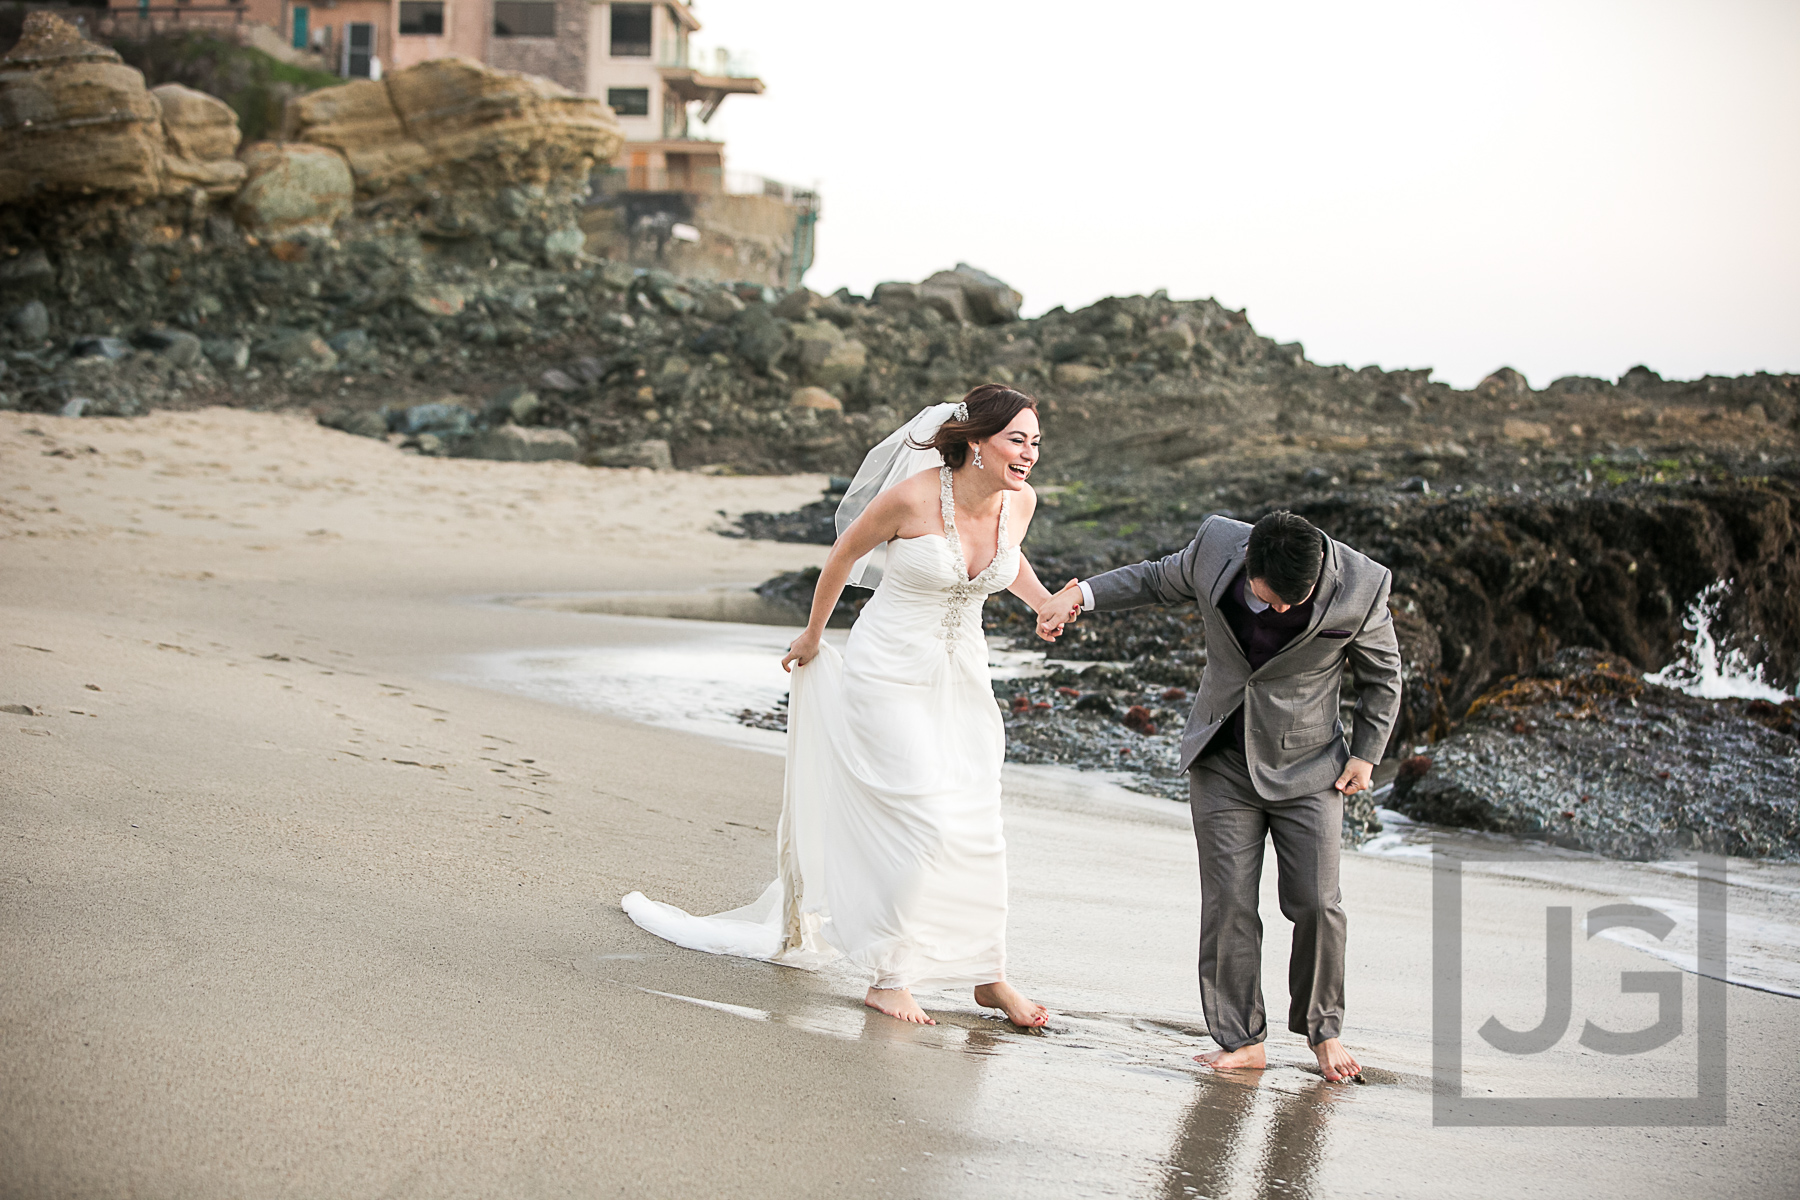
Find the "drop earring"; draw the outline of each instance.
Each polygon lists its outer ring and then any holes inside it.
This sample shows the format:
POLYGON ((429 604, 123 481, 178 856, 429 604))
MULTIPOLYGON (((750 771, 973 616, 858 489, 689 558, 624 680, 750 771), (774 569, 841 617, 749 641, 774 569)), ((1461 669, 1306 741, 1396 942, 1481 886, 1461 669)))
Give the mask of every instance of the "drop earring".
POLYGON ((983 468, 983 462, 979 448, 975 447, 973 454, 973 466, 978 470, 983 468))

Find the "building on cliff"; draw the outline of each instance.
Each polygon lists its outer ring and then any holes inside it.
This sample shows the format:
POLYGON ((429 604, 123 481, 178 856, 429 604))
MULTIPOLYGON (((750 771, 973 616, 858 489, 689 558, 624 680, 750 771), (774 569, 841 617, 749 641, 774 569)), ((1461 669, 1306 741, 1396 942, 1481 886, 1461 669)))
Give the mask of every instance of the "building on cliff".
POLYGON ((701 27, 690 5, 674 0, 651 3, 575 0, 238 0, 210 4, 110 0, 105 32, 126 37, 179 30, 213 31, 283 57, 353 78, 371 78, 450 55, 550 79, 576 93, 603 99, 616 113, 627 140, 619 157, 596 173, 593 206, 584 222, 593 253, 703 277, 757 281, 797 288, 810 265, 820 200, 814 191, 726 170, 724 143, 705 136, 702 128, 730 95, 761 95, 765 85, 721 52, 701 56, 689 44, 701 27))

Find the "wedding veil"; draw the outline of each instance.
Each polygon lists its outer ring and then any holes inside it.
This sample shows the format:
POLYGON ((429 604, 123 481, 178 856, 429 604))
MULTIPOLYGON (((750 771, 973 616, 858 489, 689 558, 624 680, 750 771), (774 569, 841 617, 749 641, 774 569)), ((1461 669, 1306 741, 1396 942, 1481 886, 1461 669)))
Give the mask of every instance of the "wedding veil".
MULTIPOLYGON (((958 403, 950 402, 926 407, 868 452, 836 512, 835 526, 840 537, 877 496, 909 477, 925 470, 943 466, 943 457, 934 449, 915 449, 916 445, 930 442, 940 426, 958 411, 958 403)), ((852 567, 847 583, 872 589, 880 583, 887 550, 884 544, 861 558, 852 567)))

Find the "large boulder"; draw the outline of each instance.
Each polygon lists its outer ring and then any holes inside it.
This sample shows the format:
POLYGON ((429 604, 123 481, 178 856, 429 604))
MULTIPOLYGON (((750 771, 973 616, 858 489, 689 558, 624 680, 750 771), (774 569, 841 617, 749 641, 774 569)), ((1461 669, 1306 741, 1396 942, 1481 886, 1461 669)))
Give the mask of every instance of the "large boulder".
POLYGON ((595 162, 609 161, 623 144, 623 133, 611 110, 599 99, 575 94, 544 78, 491 69, 466 59, 446 57, 395 72, 379 82, 355 81, 290 100, 285 119, 288 138, 338 149, 350 164, 360 191, 372 194, 415 175, 453 177, 466 184, 514 187, 586 180, 595 162))
POLYGON ((235 158, 240 138, 237 114, 219 98, 173 82, 150 90, 161 112, 165 142, 163 167, 169 191, 185 182, 216 195, 228 195, 237 190, 247 176, 247 167, 235 158))
POLYGON ((176 83, 149 90, 140 71, 123 64, 115 50, 86 40, 77 27, 46 11, 28 15, 20 42, 0 62, 0 203, 52 201, 58 196, 110 195, 137 200, 188 193, 195 188, 214 195, 230 195, 245 179, 246 168, 234 158, 239 136, 236 115, 222 101, 176 83))
POLYGON ((360 191, 378 192, 393 182, 431 166, 432 156, 424 144, 410 137, 390 98, 386 81, 354 80, 341 86, 326 88, 289 100, 285 113, 287 137, 337 149, 346 159, 360 191))
POLYGON ((240 224, 253 233, 270 238, 306 234, 327 237, 336 221, 350 210, 354 188, 351 170, 341 155, 326 147, 292 143, 255 143, 245 149, 243 159, 249 177, 235 201, 235 214, 240 224))
POLYGON ((1023 296, 1002 281, 966 263, 959 263, 954 270, 937 272, 918 284, 887 282, 876 285, 871 297, 878 306, 894 311, 903 311, 921 307, 933 310, 948 321, 957 324, 999 325, 1018 320, 1023 296))
POLYGON ((205 162, 234 158, 241 140, 238 119, 233 109, 217 97, 177 83, 167 83, 151 89, 150 93, 158 102, 168 149, 179 156, 205 162))
POLYGON ((86 40, 74 25, 47 11, 27 15, 20 40, 0 62, 0 204, 106 191, 149 199, 163 191, 161 115, 157 101, 149 92, 139 71, 124 65, 115 50, 86 40))
POLYGON ((922 288, 953 287, 962 292, 970 318, 980 325, 998 325, 1018 320, 1023 296, 1001 280, 966 263, 959 263, 952 271, 937 272, 922 283, 922 288))

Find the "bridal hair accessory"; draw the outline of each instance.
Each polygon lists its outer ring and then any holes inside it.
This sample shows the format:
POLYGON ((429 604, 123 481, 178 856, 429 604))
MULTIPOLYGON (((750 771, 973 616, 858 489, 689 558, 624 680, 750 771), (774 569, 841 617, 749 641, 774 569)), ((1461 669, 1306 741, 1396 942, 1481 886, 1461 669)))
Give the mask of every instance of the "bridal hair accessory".
MULTIPOLYGON (((943 423, 952 419, 966 419, 967 404, 956 402, 928 406, 868 452, 836 512, 835 529, 840 537, 877 496, 915 474, 944 465, 942 454, 928 446, 943 423)), ((848 584, 873 589, 879 582, 887 548, 883 545, 857 561, 851 568, 848 584)))

